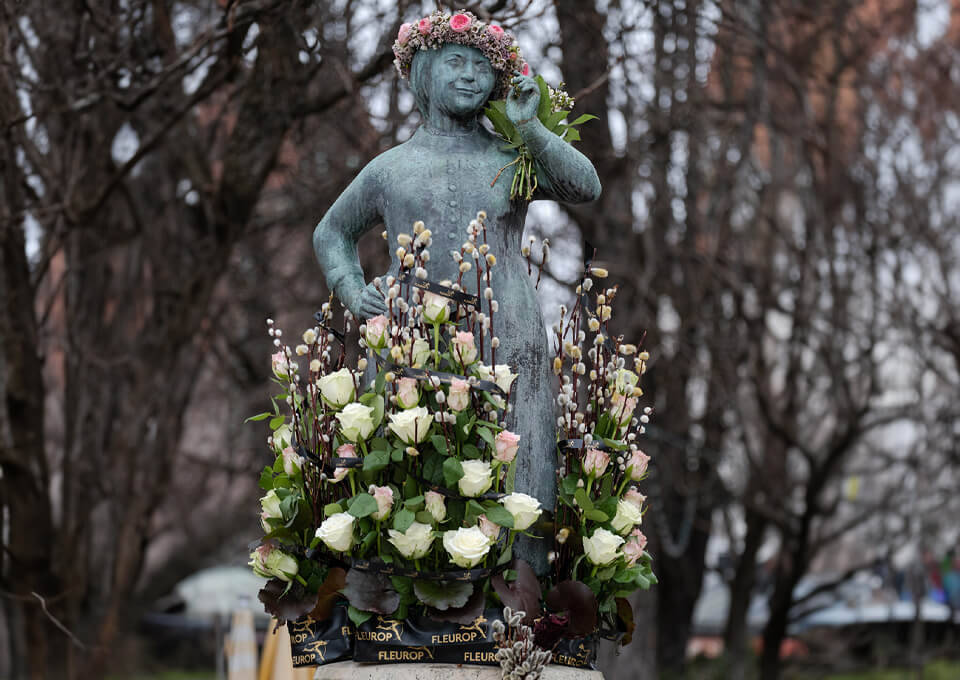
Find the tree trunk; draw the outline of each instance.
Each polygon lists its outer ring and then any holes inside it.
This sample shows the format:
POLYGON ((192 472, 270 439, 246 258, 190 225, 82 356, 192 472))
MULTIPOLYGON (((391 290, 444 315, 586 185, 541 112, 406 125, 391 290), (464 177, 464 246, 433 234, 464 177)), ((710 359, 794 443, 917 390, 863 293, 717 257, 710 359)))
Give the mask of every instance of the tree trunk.
POLYGON ((732 680, 738 680, 745 676, 747 661, 747 645, 749 634, 747 617, 756 580, 756 557, 763 540, 766 528, 766 521, 757 514, 747 510, 747 529, 744 541, 744 547, 737 564, 735 575, 730 587, 730 603, 724 633, 724 650, 726 677, 732 680))

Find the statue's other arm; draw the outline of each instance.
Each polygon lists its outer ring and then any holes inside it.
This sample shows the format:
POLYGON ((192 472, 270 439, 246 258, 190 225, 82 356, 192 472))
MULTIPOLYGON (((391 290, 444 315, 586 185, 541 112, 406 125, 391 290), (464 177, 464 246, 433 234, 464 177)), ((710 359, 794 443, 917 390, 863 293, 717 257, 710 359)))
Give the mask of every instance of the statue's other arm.
POLYGON ((537 117, 521 122, 517 126, 534 160, 538 183, 537 198, 545 198, 571 203, 590 202, 600 197, 601 185, 595 169, 589 159, 574 147, 546 128, 537 117))
POLYGON ((357 243, 361 236, 381 220, 379 183, 372 162, 355 178, 334 203, 314 230, 313 237, 313 248, 329 288, 357 318, 368 318, 384 311, 383 302, 376 291, 367 286, 357 252, 357 243))

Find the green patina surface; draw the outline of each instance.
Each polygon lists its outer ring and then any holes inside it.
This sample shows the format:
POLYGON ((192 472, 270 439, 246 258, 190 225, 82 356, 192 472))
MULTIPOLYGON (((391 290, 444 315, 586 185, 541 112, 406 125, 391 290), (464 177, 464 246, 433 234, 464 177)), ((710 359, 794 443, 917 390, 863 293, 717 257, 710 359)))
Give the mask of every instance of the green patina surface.
MULTIPOLYGON (((431 280, 456 279, 456 264, 448 254, 464 242, 468 223, 481 209, 487 213, 487 240, 497 260, 492 283, 500 309, 494 320, 494 330, 501 342, 496 359, 513 367, 520 375, 515 386, 510 428, 522 437, 516 473, 516 489, 539 498, 545 508, 552 508, 555 496, 555 429, 552 378, 547 340, 535 291, 520 251, 528 202, 509 199, 510 185, 508 173, 491 187, 497 172, 517 156, 514 151, 505 151, 503 141, 480 125, 481 112, 493 89, 496 75, 486 58, 475 48, 447 44, 440 49, 418 52, 412 66, 410 84, 424 121, 410 140, 383 153, 362 170, 320 221, 313 235, 313 247, 329 287, 357 317, 368 318, 384 311, 383 302, 370 283, 375 276, 396 272, 364 272, 357 254, 357 241, 368 230, 384 223, 393 248, 399 233, 411 233, 414 221, 422 220, 433 233, 429 274, 431 280)), ((596 200, 602 188, 590 160, 546 129, 536 116, 540 93, 532 77, 518 77, 505 105, 508 117, 517 125, 534 158, 540 186, 534 198, 576 203, 596 200)), ((550 540, 516 546, 518 553, 543 573, 550 540)))

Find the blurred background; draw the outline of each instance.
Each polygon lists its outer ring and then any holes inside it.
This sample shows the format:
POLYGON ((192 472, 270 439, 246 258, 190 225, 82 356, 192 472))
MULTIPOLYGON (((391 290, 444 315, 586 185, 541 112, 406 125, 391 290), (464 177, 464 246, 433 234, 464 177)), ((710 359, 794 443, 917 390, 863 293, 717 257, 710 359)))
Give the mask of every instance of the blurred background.
MULTIPOLYGON (((616 323, 653 354, 644 390, 657 411, 644 448, 653 458, 645 526, 661 584, 635 600, 638 631, 619 655, 604 646, 600 665, 609 678, 959 678, 960 523, 960 0, 484 0, 463 6, 514 31, 532 68, 577 98, 575 113, 596 113, 579 146, 596 165, 605 193, 589 207, 536 203, 526 224, 530 234, 550 239, 554 255, 540 288, 548 321, 576 281, 586 238, 620 290, 616 323)), ((223 645, 231 611, 255 600, 260 581, 246 569, 247 544, 259 535, 257 473, 270 460, 265 423, 244 424, 270 397, 267 316, 298 335, 327 295, 309 243, 313 227, 361 166, 413 133, 419 118, 407 86, 394 75, 390 46, 400 25, 437 7, 433 2, 366 0, 0 0, 0 678, 224 678, 223 645)), ((360 245, 367 272, 383 271, 388 255, 376 230, 360 245)))

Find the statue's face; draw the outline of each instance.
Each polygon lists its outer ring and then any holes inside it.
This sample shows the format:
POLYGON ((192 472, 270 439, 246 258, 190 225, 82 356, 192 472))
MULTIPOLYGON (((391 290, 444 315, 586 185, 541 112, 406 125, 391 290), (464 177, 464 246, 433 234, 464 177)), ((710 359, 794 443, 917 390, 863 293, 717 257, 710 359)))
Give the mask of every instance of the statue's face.
POLYGON ((431 90, 431 104, 444 113, 459 118, 476 114, 483 106, 491 95, 496 82, 496 74, 489 61, 478 49, 454 44, 446 44, 439 51, 433 64, 431 90))

